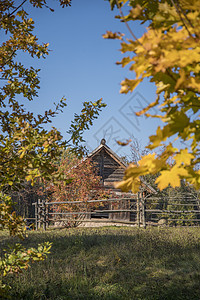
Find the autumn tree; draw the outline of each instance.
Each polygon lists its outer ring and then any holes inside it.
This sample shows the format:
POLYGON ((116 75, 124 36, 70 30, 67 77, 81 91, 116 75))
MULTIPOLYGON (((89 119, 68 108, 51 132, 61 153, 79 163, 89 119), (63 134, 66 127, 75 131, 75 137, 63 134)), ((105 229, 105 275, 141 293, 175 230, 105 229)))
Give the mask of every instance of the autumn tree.
MULTIPOLYGON (((52 10, 47 4, 46 0, 23 0, 19 1, 7 0, 2 0, 0 6, 0 25, 2 40, 0 47, 0 128, 0 229, 8 229, 11 235, 22 237, 25 235, 25 225, 22 217, 18 216, 13 211, 13 204, 10 195, 11 191, 20 189, 25 180, 33 184, 40 178, 51 179, 56 166, 52 164, 54 158, 59 157, 66 145, 62 138, 61 134, 55 127, 48 131, 44 126, 66 106, 65 99, 63 99, 56 105, 54 110, 50 109, 42 115, 35 115, 31 112, 26 110, 22 103, 24 100, 31 101, 36 97, 40 82, 38 75, 39 71, 33 67, 25 66, 23 60, 23 56, 28 54, 33 58, 45 58, 48 53, 48 43, 39 44, 38 39, 34 33, 34 22, 25 9, 25 3, 38 8, 45 8, 52 10), (22 57, 20 62, 19 57, 22 57)), ((3 283, 3 279, 7 274, 20 272, 28 267, 31 260, 41 260, 45 258, 50 249, 50 243, 39 245, 37 249, 32 248, 27 250, 18 244, 11 253, 6 252, 0 261, 0 268, 1 272, 0 283, 0 290, 4 292, 6 287, 3 283)), ((83 139, 82 134, 84 130, 89 128, 103 106, 102 101, 100 100, 93 102, 85 102, 80 115, 76 115, 69 129, 71 137, 67 144, 71 146, 76 152, 80 153, 84 150, 80 143, 83 139)), ((71 0, 59 0, 60 5, 63 7, 71 5, 71 0)))
POLYGON ((129 65, 129 70, 134 72, 135 77, 124 79, 121 83, 121 93, 131 93, 137 86, 141 82, 146 78, 156 85, 157 91, 157 98, 141 111, 137 113, 138 116, 142 114, 150 118, 159 118, 163 125, 158 127, 155 134, 149 137, 149 144, 147 148, 153 152, 142 157, 137 166, 131 164, 126 171, 124 179, 118 186, 127 191, 131 189, 135 192, 138 190, 140 183, 139 177, 143 175, 160 173, 156 181, 160 190, 168 186, 179 187, 182 179, 191 184, 198 190, 200 186, 200 170, 199 172, 200 152, 199 146, 200 140, 199 128, 200 124, 199 116, 200 104, 200 49, 199 45, 200 37, 200 4, 199 0, 149 0, 137 0, 133 1, 129 0, 109 0, 112 9, 117 8, 119 12, 118 18, 126 25, 132 38, 125 39, 124 34, 108 32, 103 37, 117 39, 121 40, 121 52, 125 55, 119 63, 123 67, 129 65), (134 32, 134 21, 139 21, 147 26, 147 31, 141 36, 137 38, 134 32), (151 108, 156 108, 159 113, 153 115, 149 112, 151 108), (176 141, 180 141, 181 147, 176 147, 176 141), (161 146, 163 150, 161 153, 157 154, 161 146))
POLYGON ((99 200, 108 196, 108 192, 106 192, 101 183, 101 179, 97 174, 97 169, 90 159, 85 158, 79 159, 74 155, 67 150, 64 155, 63 159, 61 160, 59 165, 57 174, 61 173, 69 182, 66 186, 65 181, 61 180, 54 184, 54 182, 48 182, 44 185, 45 189, 41 190, 41 195, 43 190, 46 194, 46 198, 49 194, 48 200, 51 202, 58 202, 58 205, 55 205, 51 212, 57 212, 61 214, 56 218, 59 222, 59 217, 63 219, 61 212, 67 213, 68 211, 69 215, 65 216, 64 214, 64 219, 68 220, 61 222, 65 226, 69 227, 73 227, 79 225, 82 219, 83 219, 89 215, 83 213, 86 213, 98 207, 101 203, 100 201, 94 202, 87 202, 93 200, 99 200), (67 201, 71 203, 63 204, 61 203, 67 201), (76 213, 80 212, 80 214, 76 213))

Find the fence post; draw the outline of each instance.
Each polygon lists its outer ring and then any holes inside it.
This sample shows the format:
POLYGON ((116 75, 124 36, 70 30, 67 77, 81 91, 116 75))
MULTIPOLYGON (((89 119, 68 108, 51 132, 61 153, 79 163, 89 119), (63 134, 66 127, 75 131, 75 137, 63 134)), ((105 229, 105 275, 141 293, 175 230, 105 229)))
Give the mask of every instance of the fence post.
POLYGON ((138 228, 140 228, 140 202, 139 191, 137 194, 137 220, 138 228))
POLYGON ((45 200, 42 200, 42 216, 43 228, 46 232, 46 205, 45 200))
POLYGON ((146 207, 145 198, 143 197, 143 193, 141 193, 141 197, 142 211, 142 218, 143 228, 146 228, 146 207))
POLYGON ((85 207, 86 213, 84 217, 82 218, 87 219, 88 219, 88 216, 90 215, 87 214, 88 210, 88 204, 86 200, 85 207))
POLYGON ((46 213, 46 226, 48 229, 49 225, 49 207, 50 206, 46 205, 46 201, 45 203, 45 207, 46 211, 45 209, 46 213))
POLYGON ((38 199, 38 229, 42 228, 41 227, 41 201, 42 200, 38 199))
POLYGON ((35 228, 37 232, 38 229, 38 203, 36 202, 34 203, 33 203, 35 207, 35 228))

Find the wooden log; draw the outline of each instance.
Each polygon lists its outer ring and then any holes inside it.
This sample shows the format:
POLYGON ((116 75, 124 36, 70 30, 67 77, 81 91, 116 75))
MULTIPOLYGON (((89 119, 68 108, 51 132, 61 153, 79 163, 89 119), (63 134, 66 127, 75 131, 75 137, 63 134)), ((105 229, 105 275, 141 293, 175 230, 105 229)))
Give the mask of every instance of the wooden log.
POLYGON ((138 228, 140 228, 140 204, 139 193, 137 193, 137 220, 138 228))
MULTIPOLYGON (((81 220, 83 219, 78 219, 76 220, 81 222, 96 223, 113 223, 128 224, 136 225, 136 222, 133 222, 124 220, 120 220, 104 219, 93 219, 87 220, 85 219, 81 220)), ((69 221, 71 219, 55 219, 51 218, 53 219, 49 219, 50 221, 55 222, 69 221)))
MULTIPOLYGON (((167 219, 167 221, 185 221, 196 222, 200 222, 200 219, 167 219)), ((157 218, 154 218, 150 220, 154 221, 158 221, 161 219, 157 218)))
POLYGON ((169 210, 153 209, 147 209, 146 212, 150 212, 161 213, 195 213, 200 212, 200 210, 184 210, 186 211, 182 210, 178 210, 180 211, 174 210, 169 210))
POLYGON ((41 227, 41 201, 42 200, 38 199, 38 229, 42 228, 41 227))
POLYGON ((46 205, 44 199, 42 202, 43 216, 43 228, 46 232, 46 205))
POLYGON ((33 204, 35 204, 35 222, 36 232, 38 229, 38 203, 37 202, 33 204))
POLYGON ((47 229, 49 226, 49 206, 46 205, 46 201, 45 203, 46 211, 46 223, 47 229))
POLYGON ((137 210, 126 209, 124 210, 97 210, 89 212, 85 211, 81 211, 77 212, 78 211, 70 212, 58 212, 48 213, 51 215, 74 215, 83 214, 87 215, 99 213, 113 213, 130 212, 137 212, 137 210))
POLYGON ((146 213, 145 200, 142 193, 141 194, 142 211, 142 214, 143 228, 146 228, 146 213))
MULTIPOLYGON (((184 199, 184 197, 178 198, 180 197, 169 197, 163 198, 162 196, 162 200, 165 201, 173 200, 174 201, 180 201, 184 199)), ((146 197, 146 199, 145 197, 146 201, 148 201, 161 200, 161 198, 155 197, 146 197)), ((191 197, 190 198, 186 198, 187 201, 197 201, 198 199, 199 198, 191 197)))
POLYGON ((67 204, 71 204, 88 203, 105 202, 112 202, 126 200, 135 200, 136 202, 136 199, 132 197, 129 197, 125 198, 114 198, 106 199, 92 200, 84 201, 86 202, 80 201, 70 201, 54 202, 46 202, 46 205, 54 205, 67 204))

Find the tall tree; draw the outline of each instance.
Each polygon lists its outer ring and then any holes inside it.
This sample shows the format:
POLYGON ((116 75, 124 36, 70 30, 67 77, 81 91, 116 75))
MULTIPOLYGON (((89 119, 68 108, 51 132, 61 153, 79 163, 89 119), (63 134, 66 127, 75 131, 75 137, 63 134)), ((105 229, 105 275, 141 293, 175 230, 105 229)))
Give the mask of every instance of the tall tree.
POLYGON ((149 1, 145 0, 110 0, 111 8, 117 7, 119 11, 119 19, 126 24, 131 36, 129 39, 125 39, 123 34, 108 32, 103 37, 117 39, 121 39, 121 52, 125 55, 119 64, 123 67, 130 65, 129 69, 135 73, 135 79, 131 79, 127 78, 121 82, 121 93, 128 93, 133 91, 140 82, 147 78, 157 86, 157 99, 136 115, 145 115, 151 118, 158 118, 162 121, 163 125, 158 127, 155 134, 150 136, 148 148, 155 152, 142 157, 137 166, 131 164, 127 169, 124 180, 118 186, 124 190, 128 190, 132 189, 134 192, 138 190, 140 183, 139 177, 142 175, 160 173, 156 181, 161 190, 170 185, 173 187, 179 187, 182 179, 184 179, 198 188, 200 187, 200 172, 198 167, 200 160, 200 137, 199 130, 200 122, 199 118, 200 102, 200 49, 199 45, 200 37, 200 2, 197 0, 153 0, 149 1), (137 38, 131 26, 136 21, 141 21, 142 25, 146 22, 147 30, 141 37, 137 38), (150 114, 149 110, 154 107, 157 108, 158 113, 154 115, 150 114), (175 141, 181 141, 183 146, 179 148, 175 147, 175 141), (160 154, 156 154, 156 150, 160 147, 164 147, 160 154), (173 164, 169 164, 169 158, 173 164))
MULTIPOLYGON (((53 11, 47 4, 46 0, 2 0, 0 6, 0 27, 3 40, 0 46, 0 159, 0 229, 9 229, 11 235, 17 235, 23 238, 25 231, 25 225, 22 217, 16 216, 15 212, 12 212, 12 201, 9 195, 10 191, 19 189, 24 181, 30 181, 33 185, 38 178, 52 179, 52 173, 55 172, 55 166, 51 162, 60 155, 66 145, 62 138, 61 134, 55 127, 50 130, 45 129, 45 124, 51 122, 51 118, 54 117, 66 106, 65 99, 61 99, 54 111, 50 109, 43 114, 35 116, 32 112, 26 110, 21 100, 31 101, 36 97, 40 82, 38 75, 39 70, 32 67, 25 66, 23 62, 23 56, 28 54, 33 58, 44 58, 48 53, 48 43, 43 44, 39 44, 38 39, 34 34, 34 22, 25 9, 25 3, 28 2, 31 6, 39 8, 45 7, 53 11), (19 62, 19 52, 22 58, 19 62)), ((38 246, 38 249, 30 249, 26 250, 18 244, 12 253, 6 253, 4 257, 0 261, 1 279, 10 272, 15 273, 20 272, 23 268, 27 268, 30 260, 39 260, 44 259, 50 248, 50 243, 38 246)), ((94 102, 85 102, 80 115, 76 115, 69 129, 71 137, 67 144, 71 146, 78 153, 82 152, 83 148, 79 143, 83 140, 82 136, 83 130, 88 129, 104 105, 101 100, 94 102)), ((59 0, 60 5, 63 7, 71 5, 71 0, 59 0)), ((0 289, 5 289, 2 282, 0 289)))

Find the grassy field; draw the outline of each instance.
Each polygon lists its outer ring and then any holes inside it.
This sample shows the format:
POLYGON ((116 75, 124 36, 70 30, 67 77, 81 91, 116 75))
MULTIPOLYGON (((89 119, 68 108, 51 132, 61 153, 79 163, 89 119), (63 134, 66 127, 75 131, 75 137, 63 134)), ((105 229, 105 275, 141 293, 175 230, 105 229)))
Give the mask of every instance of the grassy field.
MULTIPOLYGON (((92 229, 87 228, 54 230, 47 232, 32 232, 24 243, 28 248, 44 241, 53 242, 51 253, 45 261, 33 264, 31 268, 17 277, 11 276, 6 280, 12 285, 11 299, 25 299, 29 300, 36 299, 85 299, 153 299, 171 299, 200 299, 200 228, 154 228, 142 229, 122 227, 105 227, 92 229)), ((1 236, 1 249, 5 247, 9 239, 5 234, 1 236)))

